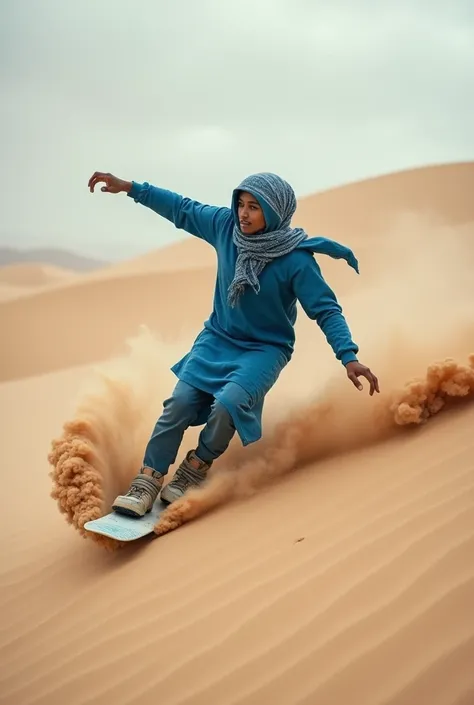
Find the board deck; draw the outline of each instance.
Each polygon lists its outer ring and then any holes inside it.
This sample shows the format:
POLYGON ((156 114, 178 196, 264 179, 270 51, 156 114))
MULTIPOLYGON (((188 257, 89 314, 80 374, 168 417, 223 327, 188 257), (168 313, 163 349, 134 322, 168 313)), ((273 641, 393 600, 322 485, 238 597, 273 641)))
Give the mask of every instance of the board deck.
POLYGON ((102 517, 85 523, 83 528, 90 532, 103 535, 121 541, 133 541, 144 537, 153 532, 153 528, 157 522, 160 515, 169 505, 157 499, 151 511, 143 517, 136 518, 119 514, 114 511, 102 517))

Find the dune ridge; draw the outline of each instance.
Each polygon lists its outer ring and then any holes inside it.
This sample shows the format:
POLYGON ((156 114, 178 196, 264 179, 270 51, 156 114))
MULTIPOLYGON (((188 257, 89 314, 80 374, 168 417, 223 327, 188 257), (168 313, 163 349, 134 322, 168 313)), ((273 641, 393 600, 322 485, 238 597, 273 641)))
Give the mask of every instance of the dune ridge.
POLYGON ((16 286, 35 287, 45 286, 75 277, 76 273, 72 271, 49 264, 30 262, 28 263, 16 263, 0 267, 0 282, 16 286))
POLYGON ((9 301, 16 299, 33 295, 42 290, 52 289, 62 285, 67 282, 73 281, 76 276, 75 272, 51 265, 31 262, 32 263, 15 263, 3 266, 0 266, 0 302, 9 301))

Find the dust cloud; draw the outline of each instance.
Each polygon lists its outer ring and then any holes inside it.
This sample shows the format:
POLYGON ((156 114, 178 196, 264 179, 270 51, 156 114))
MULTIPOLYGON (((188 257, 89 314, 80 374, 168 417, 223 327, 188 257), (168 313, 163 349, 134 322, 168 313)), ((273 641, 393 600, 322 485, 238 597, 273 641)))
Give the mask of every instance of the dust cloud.
MULTIPOLYGON (((370 366, 379 378, 382 394, 369 398, 366 383, 363 392, 357 391, 335 364, 324 337, 304 323, 304 344, 298 341, 294 359, 269 395, 263 440, 244 450, 235 439, 226 454, 215 464, 206 484, 170 506, 161 517, 154 531, 160 536, 222 504, 247 497, 287 473, 331 455, 340 454, 414 429, 458 400, 471 401, 474 396, 474 303, 472 225, 448 228, 414 216, 404 216, 374 244, 369 262, 360 261, 361 275, 343 301, 344 312, 361 350, 360 361, 370 366)), ((85 537, 84 523, 109 511, 114 496, 125 490, 139 468, 149 434, 175 381, 168 367, 184 350, 162 344, 150 331, 143 329, 137 337, 129 341, 126 355, 99 366, 91 379, 92 388, 79 399, 74 418, 64 424, 61 436, 53 441, 48 458, 51 465, 52 495, 67 520, 85 537)), ((88 537, 110 548, 118 546, 87 533, 88 537)))

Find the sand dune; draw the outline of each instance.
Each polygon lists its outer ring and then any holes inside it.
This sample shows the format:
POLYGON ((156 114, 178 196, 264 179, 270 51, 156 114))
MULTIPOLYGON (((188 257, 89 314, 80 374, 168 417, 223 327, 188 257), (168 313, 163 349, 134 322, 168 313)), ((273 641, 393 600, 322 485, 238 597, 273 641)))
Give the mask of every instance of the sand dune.
POLYGON ((80 279, 76 284, 42 292, 32 297, 0 303, 0 320, 5 339, 0 352, 0 380, 11 380, 104 359, 120 351, 126 338, 136 333, 141 325, 149 325, 159 331, 164 340, 171 340, 182 331, 195 330, 196 322, 207 317, 212 300, 214 272, 208 269, 198 269, 192 273, 195 289, 191 301, 185 274, 168 272, 160 275, 154 272, 114 278, 106 277, 91 281, 80 279), (31 355, 30 346, 33 342, 36 355, 31 355))
MULTIPOLYGON (((157 528, 158 537, 128 547, 84 537, 83 522, 107 510, 114 495, 126 487, 140 460, 144 444, 174 380, 168 366, 187 348, 209 310, 215 267, 188 240, 173 250, 193 255, 174 259, 172 247, 152 264, 138 261, 0 305, 2 344, 0 399, 3 420, 2 463, 8 496, 2 507, 0 703, 22 705, 134 703, 284 705, 471 705, 474 701, 474 567, 474 312, 474 209, 471 198, 474 164, 410 171, 350 185, 301 201, 299 214, 314 234, 327 234, 354 246, 362 264, 359 278, 340 263, 322 263, 343 304, 364 359, 378 374, 383 392, 375 399, 354 390, 312 323, 301 317, 295 358, 268 397, 262 441, 244 451, 237 440, 216 465, 207 485, 171 507, 157 528)), ((192 446, 200 429, 187 431, 182 451, 192 446)))
POLYGON ((30 248, 0 247, 0 267, 15 264, 42 264, 55 267, 61 270, 77 272, 85 272, 99 268, 101 269, 108 265, 106 261, 92 258, 70 251, 57 248, 30 248))
MULTIPOLYGON (((214 250, 205 242, 181 231, 176 232, 181 241, 163 247, 138 257, 111 265, 107 269, 91 274, 90 278, 136 273, 141 274, 152 271, 181 271, 199 269, 204 267, 215 268, 216 259, 214 250)), ((150 217, 158 217, 153 215, 150 212, 150 217)))
POLYGON ((75 272, 50 265, 31 263, 26 264, 25 263, 8 265, 0 268, 0 282, 10 284, 16 286, 24 286, 28 287, 43 286, 74 277, 75 272))
POLYGON ((35 287, 18 286, 9 284, 0 283, 0 302, 1 302, 17 298, 17 297, 29 294, 36 292, 37 288, 35 287))
POLYGON ((74 280, 76 275, 75 272, 50 265, 37 263, 17 263, 0 267, 0 302, 35 293, 42 289, 50 288, 74 280))
POLYGON ((298 220, 303 227, 316 229, 329 237, 340 238, 344 236, 353 244, 362 237, 362 243, 373 235, 378 241, 382 232, 387 235, 387 223, 402 216, 416 214, 435 224, 458 226, 474 221, 474 205, 471 194, 474 183, 474 162, 468 162, 425 167, 392 173, 346 185, 300 199, 298 207, 298 220))

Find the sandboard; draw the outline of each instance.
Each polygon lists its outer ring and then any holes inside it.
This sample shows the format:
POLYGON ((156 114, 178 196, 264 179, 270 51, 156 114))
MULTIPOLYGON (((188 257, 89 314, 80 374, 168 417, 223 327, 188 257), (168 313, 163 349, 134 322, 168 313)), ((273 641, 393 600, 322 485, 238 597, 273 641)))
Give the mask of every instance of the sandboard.
POLYGON ((137 518, 120 514, 114 511, 97 519, 89 521, 84 524, 84 529, 90 532, 103 535, 123 542, 136 540, 144 537, 152 533, 160 515, 169 505, 157 499, 154 504, 152 510, 143 517, 137 518))

